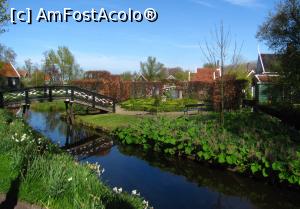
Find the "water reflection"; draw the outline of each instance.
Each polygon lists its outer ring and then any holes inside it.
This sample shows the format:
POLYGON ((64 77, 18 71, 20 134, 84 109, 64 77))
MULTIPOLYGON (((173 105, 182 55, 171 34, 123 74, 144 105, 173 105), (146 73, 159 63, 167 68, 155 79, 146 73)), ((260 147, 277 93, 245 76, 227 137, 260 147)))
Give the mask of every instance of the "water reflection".
POLYGON ((47 113, 31 112, 28 117, 28 123, 35 129, 68 151, 80 160, 84 162, 98 162, 104 167, 106 171, 101 177, 108 185, 121 187, 129 192, 136 189, 157 209, 196 209, 200 208, 207 209, 275 209, 295 209, 300 208, 299 193, 290 191, 273 186, 266 185, 257 181, 239 176, 233 173, 211 168, 192 161, 164 156, 158 153, 146 152, 136 147, 118 145, 114 146, 111 138, 103 133, 96 132, 82 127, 74 126, 69 126, 64 122, 60 120, 59 114, 53 113, 47 113))
POLYGON ((90 156, 100 153, 108 153, 110 149, 113 145, 113 141, 109 136, 84 128, 68 124, 61 120, 60 114, 47 112, 35 112, 31 111, 28 115, 27 120, 28 124, 36 130, 52 140, 54 143, 58 144, 61 148, 66 150, 76 157, 78 160, 82 160, 90 156))
POLYGON ((208 188, 212 191, 218 192, 218 198, 217 198, 213 208, 223 208, 224 199, 226 199, 223 195, 240 197, 253 203, 253 208, 270 209, 270 208, 283 209, 300 208, 299 196, 299 192, 295 191, 291 191, 274 186, 266 185, 256 180, 250 179, 247 177, 242 177, 231 172, 220 170, 199 164, 199 163, 178 158, 166 157, 160 154, 151 152, 146 152, 136 147, 120 146, 119 144, 118 148, 120 152, 126 155, 134 156, 146 161, 149 165, 170 173, 183 176, 190 182, 196 183, 198 187, 208 188))

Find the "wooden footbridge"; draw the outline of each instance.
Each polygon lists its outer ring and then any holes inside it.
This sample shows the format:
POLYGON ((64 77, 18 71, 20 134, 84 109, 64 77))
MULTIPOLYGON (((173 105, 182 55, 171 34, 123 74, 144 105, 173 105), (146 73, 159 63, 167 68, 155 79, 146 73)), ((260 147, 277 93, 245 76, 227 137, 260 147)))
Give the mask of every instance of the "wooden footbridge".
POLYGON ((67 86, 47 86, 29 87, 21 89, 2 91, 0 89, 0 108, 11 107, 19 107, 24 104, 28 105, 32 102, 51 102, 55 100, 67 100, 72 101, 75 103, 94 108, 102 111, 109 112, 115 112, 116 100, 113 98, 99 94, 98 93, 74 86, 67 86))

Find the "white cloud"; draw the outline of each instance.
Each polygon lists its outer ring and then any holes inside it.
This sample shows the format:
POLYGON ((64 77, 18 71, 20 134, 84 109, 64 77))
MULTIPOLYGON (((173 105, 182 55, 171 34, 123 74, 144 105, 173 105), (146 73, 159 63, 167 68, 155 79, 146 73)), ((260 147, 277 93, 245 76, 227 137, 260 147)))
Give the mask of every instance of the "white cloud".
POLYGON ((190 0, 193 2, 200 5, 207 7, 214 8, 214 5, 208 2, 209 1, 199 0, 190 0))
POLYGON ((242 6, 251 7, 258 7, 263 5, 257 1, 259 0, 225 0, 225 1, 234 5, 242 6))

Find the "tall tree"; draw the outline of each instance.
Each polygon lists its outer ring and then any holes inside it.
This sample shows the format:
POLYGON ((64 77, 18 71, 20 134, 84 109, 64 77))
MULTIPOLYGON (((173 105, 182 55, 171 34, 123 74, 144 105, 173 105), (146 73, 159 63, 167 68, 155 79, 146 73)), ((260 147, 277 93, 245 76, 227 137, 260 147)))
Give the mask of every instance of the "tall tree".
POLYGON ((31 76, 32 72, 33 74, 33 69, 34 67, 32 62, 31 59, 28 59, 24 61, 25 65, 24 67, 26 71, 27 71, 30 76, 31 76))
POLYGON ((15 63, 16 54, 12 49, 1 44, 0 45, 0 61, 4 62, 8 62, 15 63))
POLYGON ((7 0, 0 0, 0 33, 6 32, 5 31, 5 27, 10 18, 8 12, 7 14, 8 2, 7 0))
POLYGON ((148 81, 154 81, 162 79, 164 73, 163 72, 164 65, 162 63, 158 62, 157 61, 155 57, 150 57, 152 56, 148 57, 147 62, 141 62, 140 65, 140 72, 145 76, 148 81))
POLYGON ((46 51, 44 54, 44 68, 46 73, 52 78, 58 77, 57 76, 59 70, 60 72, 61 80, 64 81, 69 81, 73 79, 75 79, 81 76, 82 75, 82 71, 79 66, 76 62, 74 56, 68 48, 69 47, 61 46, 63 47, 58 47, 57 53, 53 50, 46 51))
POLYGON ((221 100, 220 105, 220 123, 223 127, 224 123, 224 69, 225 65, 229 65, 236 66, 240 57, 240 54, 242 47, 241 45, 239 48, 237 42, 235 41, 233 46, 231 46, 231 34, 229 30, 225 31, 223 22, 222 21, 218 28, 216 25, 214 29, 211 33, 212 40, 211 42, 205 41, 205 46, 201 48, 202 53, 207 62, 212 64, 214 64, 210 66, 217 68, 218 66, 221 70, 220 95, 221 100))
POLYGON ((264 41, 268 45, 270 49, 274 50, 278 55, 281 61, 281 67, 279 71, 282 79, 280 79, 281 84, 288 86, 293 89, 289 92, 294 92, 300 96, 300 0, 283 0, 277 4, 275 12, 271 12, 263 24, 259 28, 257 33, 257 37, 260 41, 264 41))
POLYGON ((63 80, 71 80, 75 71, 75 59, 73 55, 69 49, 67 47, 63 46, 61 47, 59 47, 57 52, 58 64, 60 68, 63 80))
POLYGON ((131 71, 126 71, 122 73, 121 78, 125 81, 129 81, 133 80, 134 76, 133 78, 133 75, 131 71))

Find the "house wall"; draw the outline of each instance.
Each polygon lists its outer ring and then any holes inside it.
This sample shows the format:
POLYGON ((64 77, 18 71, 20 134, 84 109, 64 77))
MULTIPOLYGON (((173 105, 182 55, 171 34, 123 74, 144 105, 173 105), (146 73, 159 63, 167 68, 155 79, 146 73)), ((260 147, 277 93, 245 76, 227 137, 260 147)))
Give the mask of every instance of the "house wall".
POLYGON ((267 83, 260 83, 255 85, 255 97, 257 101, 261 104, 263 103, 278 102, 281 100, 282 100, 283 94, 283 89, 277 89, 273 88, 274 86, 274 85, 267 83))
POLYGON ((20 79, 18 78, 11 78, 1 77, 0 80, 0 88, 3 89, 15 89, 20 88, 20 79))

